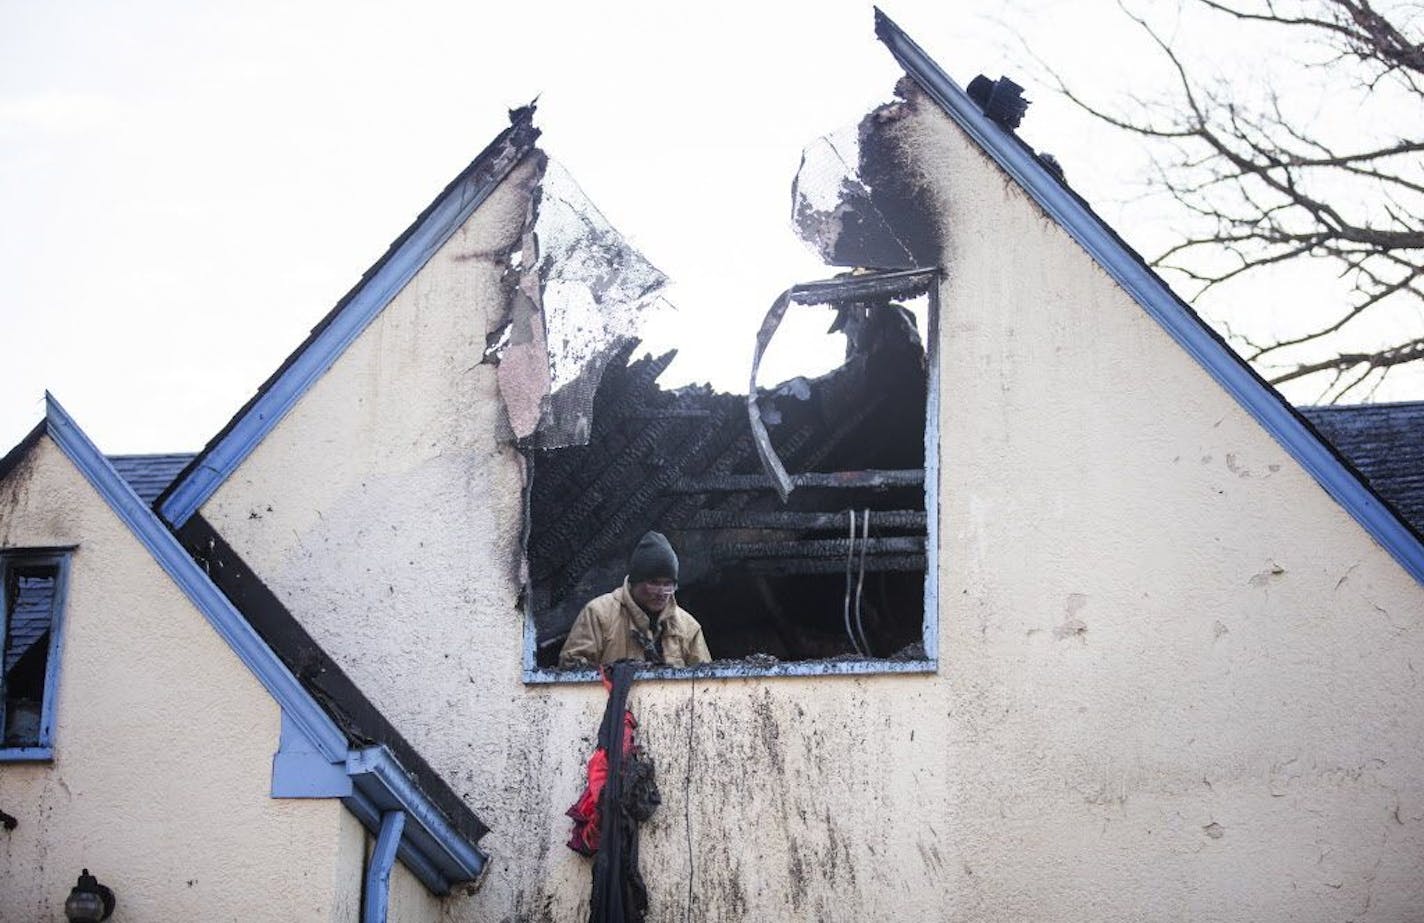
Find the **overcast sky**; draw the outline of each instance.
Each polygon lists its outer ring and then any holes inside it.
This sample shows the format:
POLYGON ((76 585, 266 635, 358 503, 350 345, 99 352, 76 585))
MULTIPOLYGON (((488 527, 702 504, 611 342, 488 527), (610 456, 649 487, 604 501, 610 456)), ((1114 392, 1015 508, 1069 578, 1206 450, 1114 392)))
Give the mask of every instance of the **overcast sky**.
MULTIPOLYGON (((901 71, 873 35, 871 5, 859 2, 670 4, 284 2, 202 3, 155 0, 79 4, 0 0, 0 432, 9 446, 40 418, 43 389, 51 389, 107 452, 195 450, 214 434, 425 205, 507 123, 506 110, 538 96, 542 146, 567 167, 613 224, 673 279, 676 322, 654 332, 684 349, 669 378, 741 387, 759 317, 781 288, 828 272, 789 229, 789 189, 803 146, 887 99, 901 71)), ((1060 156, 1078 188, 1112 221, 1142 158, 1126 138, 1104 135, 1032 79, 1035 69, 1018 39, 1095 90, 1111 91, 1151 73, 1155 63, 1115 4, 1101 0, 905 2, 885 7, 961 84, 980 71, 1022 77, 1034 102, 1021 134, 1060 156)), ((1163 239, 1141 216, 1123 233, 1136 242, 1163 239)))

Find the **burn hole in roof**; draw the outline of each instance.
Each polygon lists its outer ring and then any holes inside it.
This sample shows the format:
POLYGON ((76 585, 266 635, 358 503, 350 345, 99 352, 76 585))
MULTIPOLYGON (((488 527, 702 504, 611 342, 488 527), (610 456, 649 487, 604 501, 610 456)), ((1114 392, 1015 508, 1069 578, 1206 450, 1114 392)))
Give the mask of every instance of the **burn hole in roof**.
POLYGON ((823 310, 845 342, 844 363, 815 378, 796 377, 760 392, 757 404, 773 452, 790 475, 793 488, 784 503, 759 457, 745 395, 718 393, 703 385, 664 391, 656 382, 674 354, 627 362, 636 344, 627 344, 607 367, 594 398, 589 443, 547 450, 526 449, 531 473, 529 538, 530 603, 536 628, 536 666, 553 667, 571 624, 585 602, 623 582, 628 551, 646 529, 666 532, 682 559, 678 603, 699 618, 713 658, 797 661, 833 658, 922 658, 926 525, 924 481, 927 369, 924 333, 930 311, 924 295, 933 272, 910 273, 850 274, 789 292, 805 311, 823 310))

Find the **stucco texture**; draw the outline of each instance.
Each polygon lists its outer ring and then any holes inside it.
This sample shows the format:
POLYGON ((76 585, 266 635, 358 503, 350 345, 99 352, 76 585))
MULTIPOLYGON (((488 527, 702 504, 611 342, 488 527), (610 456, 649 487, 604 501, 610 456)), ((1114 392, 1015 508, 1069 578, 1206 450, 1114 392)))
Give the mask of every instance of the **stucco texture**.
POLYGON ((338 845, 344 807, 336 800, 275 800, 270 797, 271 758, 279 740, 280 712, 273 700, 52 441, 44 436, 0 485, 0 548, 74 545, 65 612, 53 762, 0 765, 0 806, 18 818, 16 830, 0 834, 0 919, 8 921, 64 921, 63 902, 85 866, 118 895, 114 922, 189 919, 355 921, 354 905, 335 892, 341 877, 338 845))
MULTIPOLYGON (((635 687, 631 701, 659 770, 665 803, 644 831, 643 861, 656 919, 1379 919, 1406 919, 1424 904, 1424 723, 1413 662, 1424 656, 1424 591, 935 107, 915 100, 883 125, 938 229, 945 269, 940 330, 938 675, 656 682, 635 687)), ((519 240, 532 173, 527 167, 507 180, 201 510, 489 826, 492 869, 480 892, 446 900, 447 920, 568 920, 587 912, 588 864, 561 845, 604 699, 599 687, 521 685, 520 543, 522 470, 482 347, 504 314, 503 257, 519 240)))

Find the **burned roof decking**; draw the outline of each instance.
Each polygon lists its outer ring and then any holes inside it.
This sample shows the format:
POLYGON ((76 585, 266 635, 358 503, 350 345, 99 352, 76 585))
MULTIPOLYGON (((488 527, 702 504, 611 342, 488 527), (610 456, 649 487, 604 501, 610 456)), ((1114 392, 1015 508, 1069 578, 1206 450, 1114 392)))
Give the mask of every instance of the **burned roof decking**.
POLYGON ((875 537, 864 543, 866 572, 923 572, 925 564, 923 485, 925 354, 908 315, 876 307, 858 321, 857 340, 844 366, 815 380, 795 379, 759 394, 771 424, 773 447, 792 472, 827 472, 798 478, 801 487, 784 507, 760 462, 748 419, 746 395, 718 393, 704 386, 665 391, 655 385, 673 354, 627 362, 633 343, 611 362, 596 397, 591 442, 586 446, 532 452, 529 552, 532 599, 541 647, 558 642, 584 600, 606 591, 622 579, 625 554, 642 531, 651 528, 682 534, 683 586, 729 565, 755 577, 835 573, 845 568, 845 541, 848 507, 879 506, 875 537))

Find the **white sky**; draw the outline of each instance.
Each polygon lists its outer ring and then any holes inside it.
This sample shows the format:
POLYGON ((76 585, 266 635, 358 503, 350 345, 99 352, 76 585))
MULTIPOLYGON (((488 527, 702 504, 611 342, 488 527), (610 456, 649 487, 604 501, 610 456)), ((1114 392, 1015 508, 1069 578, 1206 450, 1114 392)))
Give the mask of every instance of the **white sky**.
MULTIPOLYGON (((0 2, 0 452, 40 419, 42 390, 51 389, 106 452, 197 450, 216 432, 427 203, 507 122, 505 111, 539 95, 542 146, 569 169, 611 222, 673 279, 677 321, 654 332, 684 348, 668 379, 742 388, 756 324, 778 290, 828 272, 789 229, 789 189, 803 146, 887 99, 900 71, 873 34, 870 4, 856 2, 633 4, 287 2, 202 3, 156 0, 79 3, 0 2)), ((1032 80, 1036 69, 1014 36, 1092 91, 1110 94, 1153 74, 1159 66, 1113 3, 1100 0, 886 2, 886 10, 962 84, 979 71, 1018 78, 1034 101, 1021 134, 1061 157, 1075 186, 1133 242, 1165 240, 1141 208, 1134 228, 1117 221, 1142 157, 1127 138, 1102 132, 1032 80)), ((1138 4, 1170 12, 1175 2, 1138 4)))

